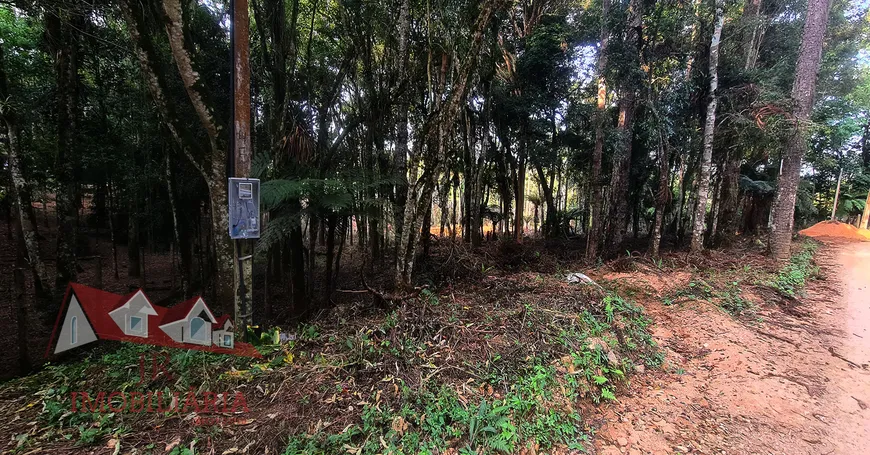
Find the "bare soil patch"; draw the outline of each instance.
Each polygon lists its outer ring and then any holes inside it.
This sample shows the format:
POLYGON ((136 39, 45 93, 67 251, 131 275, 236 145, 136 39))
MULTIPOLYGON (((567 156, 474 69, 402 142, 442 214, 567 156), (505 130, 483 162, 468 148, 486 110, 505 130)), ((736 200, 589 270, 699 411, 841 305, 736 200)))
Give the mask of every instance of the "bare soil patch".
POLYGON ((847 223, 843 223, 836 221, 823 221, 799 232, 800 234, 812 237, 825 237, 864 241, 870 241, 870 231, 863 229, 859 229, 847 223))
MULTIPOLYGON (((753 318, 736 318, 707 301, 691 300, 667 307, 660 302, 665 295, 656 284, 662 279, 633 274, 618 277, 652 289, 654 293, 641 302, 654 321, 653 336, 669 352, 664 368, 633 378, 629 396, 601 409, 598 417, 603 424, 595 443, 599 454, 709 454, 754 453, 791 455, 800 454, 849 454, 870 453, 870 372, 867 365, 870 360, 870 243, 827 242, 815 256, 824 278, 810 283, 805 297, 795 299, 799 313, 787 311, 767 294, 760 292, 761 306, 753 318)), ((683 277, 674 276, 675 286, 682 286, 683 277)))

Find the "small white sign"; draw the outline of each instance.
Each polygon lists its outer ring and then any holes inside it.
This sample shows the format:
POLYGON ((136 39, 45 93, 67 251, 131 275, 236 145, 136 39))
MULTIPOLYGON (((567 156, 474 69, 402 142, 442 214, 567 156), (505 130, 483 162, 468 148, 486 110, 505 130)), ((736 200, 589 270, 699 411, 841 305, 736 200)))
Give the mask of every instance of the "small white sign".
POLYGON ((229 234, 232 239, 251 239, 260 237, 259 218, 260 214, 259 179, 230 178, 228 188, 229 234))

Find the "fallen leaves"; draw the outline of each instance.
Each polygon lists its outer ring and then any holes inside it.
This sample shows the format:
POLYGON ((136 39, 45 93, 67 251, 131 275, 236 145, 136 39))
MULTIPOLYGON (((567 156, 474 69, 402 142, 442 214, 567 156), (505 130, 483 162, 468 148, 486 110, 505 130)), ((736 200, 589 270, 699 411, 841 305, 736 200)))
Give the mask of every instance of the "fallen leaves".
POLYGON ((391 426, 392 430, 401 435, 408 429, 408 423, 404 419, 404 418, 400 416, 396 416, 393 420, 391 426))
POLYGON ((180 436, 176 436, 171 442, 167 444, 165 448, 165 452, 169 452, 176 447, 180 445, 181 441, 181 440, 180 436))
POLYGON ((116 438, 113 438, 108 441, 106 448, 110 449, 114 449, 112 453, 112 455, 118 455, 120 452, 121 448, 121 444, 120 440, 116 438))

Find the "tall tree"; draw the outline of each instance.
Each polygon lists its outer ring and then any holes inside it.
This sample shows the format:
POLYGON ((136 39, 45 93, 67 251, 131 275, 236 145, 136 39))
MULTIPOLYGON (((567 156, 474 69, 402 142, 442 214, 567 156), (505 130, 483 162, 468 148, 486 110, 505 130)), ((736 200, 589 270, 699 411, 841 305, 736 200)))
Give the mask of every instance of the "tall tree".
POLYGON ((480 5, 478 16, 473 25, 471 42, 461 62, 459 70, 446 100, 441 107, 431 113, 414 148, 414 152, 409 163, 412 169, 407 192, 407 199, 403 222, 403 230, 397 250, 395 283, 397 288, 402 289, 410 286, 422 221, 431 208, 433 190, 439 176, 444 168, 448 138, 460 109, 464 104, 471 76, 476 67, 480 50, 486 30, 491 18, 503 5, 503 0, 488 0, 480 5), (422 174, 417 179, 416 168, 422 163, 424 167, 422 174), (426 152, 424 157, 420 150, 425 146, 426 152))
POLYGON ((18 235, 22 241, 25 252, 25 258, 31 269, 37 294, 42 297, 49 297, 52 290, 44 264, 39 253, 39 246, 33 220, 28 215, 25 200, 29 205, 29 197, 25 197, 30 191, 23 173, 20 133, 16 112, 9 94, 5 64, 5 48, 0 44, 0 101, 0 119, 6 128, 8 152, 8 167, 11 183, 11 190, 15 212, 18 235))
POLYGON ((76 137, 79 114, 78 110, 79 68, 78 30, 82 27, 83 19, 78 11, 58 8, 45 11, 45 26, 48 45, 53 56, 57 88, 56 97, 56 118, 58 145, 56 159, 56 176, 58 183, 56 202, 57 223, 58 227, 55 288, 59 291, 65 288, 69 282, 74 280, 77 274, 76 257, 76 240, 78 221, 78 189, 76 183, 76 137))
POLYGON ((634 139, 634 121, 638 86, 640 78, 638 74, 641 70, 642 32, 643 17, 642 2, 638 0, 631 0, 628 6, 628 20, 626 25, 625 40, 626 57, 623 62, 625 74, 621 89, 622 94, 619 103, 619 112, 616 130, 618 134, 616 149, 614 155, 611 181, 612 193, 612 212, 608 244, 614 249, 622 242, 626 231, 629 206, 628 196, 632 149, 632 143, 634 139))
POLYGON ((786 261, 789 256, 794 217, 796 195, 800 179, 801 163, 807 149, 807 129, 814 102, 817 78, 820 66, 831 4, 831 0, 809 0, 791 95, 794 105, 791 112, 792 128, 785 141, 782 160, 782 171, 779 176, 771 214, 772 221, 769 242, 770 253, 777 261, 786 261))
MULTIPOLYGON (((712 233, 712 241, 714 245, 721 245, 731 239, 737 233, 738 215, 740 200, 739 182, 741 165, 746 151, 744 147, 734 145, 725 147, 720 172, 720 188, 717 214, 717 223, 714 223, 715 230, 711 229, 712 233)), ((753 81, 758 78, 753 77, 758 60, 758 54, 762 38, 764 34, 765 16, 761 11, 762 0, 747 0, 744 6, 739 25, 743 30, 740 44, 745 55, 742 67, 744 78, 753 81)), ((725 135, 732 140, 739 139, 739 131, 747 129, 734 125, 730 132, 726 131, 725 135)), ((740 107, 748 111, 750 101, 740 102, 740 107)), ((748 83, 743 89, 751 87, 748 83)))
POLYGON ((600 36, 597 67, 597 79, 598 83, 597 94, 597 108, 595 116, 595 140, 592 158, 590 180, 591 194, 590 198, 591 202, 590 225, 588 232, 585 256, 587 260, 594 260, 598 255, 598 249, 601 239, 603 224, 602 218, 604 199, 604 186, 601 180, 602 164, 607 116, 606 110, 607 94, 606 74, 608 53, 608 46, 610 35, 608 24, 610 7, 610 0, 602 0, 602 6, 600 22, 600 36))
POLYGON ((396 113, 396 145, 394 155, 394 165, 398 180, 395 190, 396 200, 394 214, 396 238, 401 238, 403 218, 407 196, 407 183, 408 137, 408 130, 409 88, 411 84, 409 63, 410 55, 410 45, 409 47, 411 25, 410 10, 410 0, 402 0, 398 21, 398 50, 396 65, 400 86, 404 88, 399 92, 396 113))
POLYGON ((168 96, 167 71, 161 67, 152 38, 151 30, 147 27, 143 9, 124 0, 121 4, 132 40, 136 48, 141 71, 157 110, 180 150, 199 173, 208 190, 212 240, 214 246, 216 270, 213 287, 218 301, 228 313, 232 311, 231 304, 234 300, 232 272, 233 268, 233 250, 228 234, 228 215, 225 209, 227 189, 226 170, 227 151, 219 134, 220 129, 213 114, 213 107, 209 105, 204 94, 200 75, 193 67, 193 60, 185 42, 183 15, 180 0, 166 0, 162 2, 164 26, 173 58, 192 109, 196 114, 201 127, 206 134, 209 147, 204 151, 178 117, 174 99, 168 96))
POLYGON ((716 0, 715 6, 714 29, 709 52, 709 75, 710 79, 709 90, 710 99, 707 106, 703 143, 703 152, 701 156, 696 205, 694 213, 694 225, 691 244, 691 250, 696 253, 702 251, 704 247, 705 224, 711 176, 711 165, 716 122, 718 75, 719 51, 724 18, 724 0, 716 0))

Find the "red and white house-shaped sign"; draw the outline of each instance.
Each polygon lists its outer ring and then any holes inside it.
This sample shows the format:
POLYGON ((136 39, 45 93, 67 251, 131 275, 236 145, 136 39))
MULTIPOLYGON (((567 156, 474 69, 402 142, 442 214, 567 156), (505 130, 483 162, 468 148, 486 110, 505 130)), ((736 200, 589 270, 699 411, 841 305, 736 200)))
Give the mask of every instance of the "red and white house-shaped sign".
POLYGON ((198 296, 168 308, 152 304, 142 289, 125 296, 71 282, 66 291, 46 355, 57 354, 99 340, 112 340, 184 349, 194 349, 219 353, 252 357, 262 357, 252 344, 234 341, 233 322, 228 316, 215 317, 202 298, 198 296))

